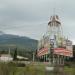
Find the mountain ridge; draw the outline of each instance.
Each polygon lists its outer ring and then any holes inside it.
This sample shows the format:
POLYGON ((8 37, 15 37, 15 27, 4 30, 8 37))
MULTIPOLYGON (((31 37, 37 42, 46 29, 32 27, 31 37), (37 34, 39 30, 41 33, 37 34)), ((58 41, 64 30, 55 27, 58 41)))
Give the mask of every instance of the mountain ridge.
POLYGON ((11 47, 13 45, 13 47, 16 47, 20 49, 24 49, 29 51, 29 50, 35 51, 37 49, 37 40, 25 36, 13 35, 12 34, 6 34, 0 31, 0 47, 6 47, 7 46, 7 47, 11 47), (30 49, 28 50, 28 49, 30 49))

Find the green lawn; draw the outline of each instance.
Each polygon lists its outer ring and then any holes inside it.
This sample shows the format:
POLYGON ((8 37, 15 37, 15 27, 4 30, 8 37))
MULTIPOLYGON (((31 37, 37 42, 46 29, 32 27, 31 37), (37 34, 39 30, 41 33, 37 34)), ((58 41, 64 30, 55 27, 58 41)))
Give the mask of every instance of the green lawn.
POLYGON ((26 75, 45 75, 45 66, 43 65, 37 65, 29 64, 31 65, 27 65, 26 67, 18 67, 17 70, 16 75, 23 75, 21 74, 26 75))
POLYGON ((75 75, 75 68, 69 67, 65 67, 64 69, 64 73, 65 72, 69 75, 75 75))
POLYGON ((7 64, 8 63, 0 63, 0 75, 75 75, 75 68, 68 67, 64 67, 63 71, 61 72, 60 73, 57 67, 55 72, 55 70, 52 72, 47 72, 45 69, 46 65, 42 63, 35 64, 33 63, 30 64, 25 66, 26 67, 15 67, 17 66, 11 63, 7 64))

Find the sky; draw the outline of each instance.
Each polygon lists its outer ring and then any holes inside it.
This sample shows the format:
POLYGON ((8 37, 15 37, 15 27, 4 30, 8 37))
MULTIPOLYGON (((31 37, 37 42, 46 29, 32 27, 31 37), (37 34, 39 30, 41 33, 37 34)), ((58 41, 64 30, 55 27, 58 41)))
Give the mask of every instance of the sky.
POLYGON ((47 30, 48 23, 50 18, 50 16, 54 14, 54 7, 55 9, 55 15, 56 13, 59 17, 62 24, 63 30, 63 34, 74 42, 72 43, 75 44, 75 9, 74 11, 75 5, 75 1, 73 0, 0 0, 0 31, 4 31, 2 32, 9 34, 13 34, 22 36, 26 36, 34 39, 38 39, 39 40, 47 30))

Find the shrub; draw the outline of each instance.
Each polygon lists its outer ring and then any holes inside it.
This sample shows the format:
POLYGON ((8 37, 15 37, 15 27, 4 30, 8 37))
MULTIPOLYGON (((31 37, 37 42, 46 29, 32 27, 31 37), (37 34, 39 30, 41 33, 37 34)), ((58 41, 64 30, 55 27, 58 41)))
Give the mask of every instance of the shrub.
POLYGON ((27 66, 23 63, 16 63, 16 66, 19 67, 24 67, 27 66))
POLYGON ((10 63, 0 63, 0 75, 8 75, 12 74, 14 75, 15 74, 16 70, 16 68, 14 64, 10 63), (14 73, 14 74, 13 74, 13 73, 14 73))

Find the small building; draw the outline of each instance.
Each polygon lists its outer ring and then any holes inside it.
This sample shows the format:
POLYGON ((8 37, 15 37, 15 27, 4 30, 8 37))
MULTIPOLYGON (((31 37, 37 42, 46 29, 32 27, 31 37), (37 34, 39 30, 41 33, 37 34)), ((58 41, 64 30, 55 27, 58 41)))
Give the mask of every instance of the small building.
POLYGON ((27 57, 19 56, 18 54, 17 59, 22 60, 28 60, 28 58, 27 57))
POLYGON ((0 62, 8 62, 13 61, 13 57, 9 54, 2 54, 0 57, 0 62))

